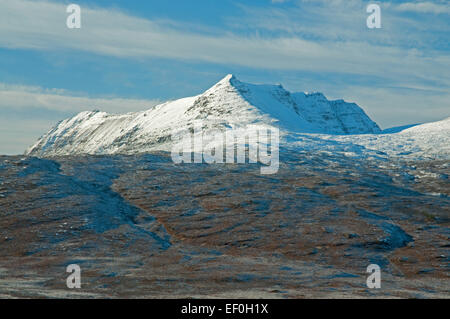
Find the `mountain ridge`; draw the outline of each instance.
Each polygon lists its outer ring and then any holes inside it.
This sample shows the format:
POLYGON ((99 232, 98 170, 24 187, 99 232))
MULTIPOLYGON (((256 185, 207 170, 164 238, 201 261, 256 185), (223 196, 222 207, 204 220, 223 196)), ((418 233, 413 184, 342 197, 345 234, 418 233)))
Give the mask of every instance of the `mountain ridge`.
POLYGON ((367 116, 365 112, 355 103, 348 103, 343 100, 329 100, 321 93, 292 93, 286 90, 280 85, 254 84, 240 82, 232 73, 228 75, 201 94, 163 103, 144 111, 121 114, 110 114, 98 111, 86 111, 60 122, 25 152, 29 155, 45 156, 52 155, 93 154, 138 153, 153 150, 168 150, 170 146, 170 137, 172 132, 197 120, 205 121, 207 126, 227 128, 241 127, 253 124, 271 125, 279 128, 281 132, 336 134, 366 134, 381 133, 379 126, 367 116))

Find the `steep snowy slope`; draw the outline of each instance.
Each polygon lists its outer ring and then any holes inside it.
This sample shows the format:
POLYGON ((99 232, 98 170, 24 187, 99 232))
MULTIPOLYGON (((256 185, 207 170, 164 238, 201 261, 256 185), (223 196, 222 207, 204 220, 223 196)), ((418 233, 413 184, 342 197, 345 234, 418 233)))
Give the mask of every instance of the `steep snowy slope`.
POLYGON ((381 133, 380 129, 376 123, 371 120, 359 106, 354 103, 348 103, 343 100, 328 101, 323 94, 319 93, 308 94, 302 93, 293 93, 293 99, 299 107, 300 114, 301 112, 309 122, 315 123, 321 127, 323 132, 331 134, 353 134, 376 133, 381 133))
POLYGON ((282 133, 297 132, 335 134, 360 134, 381 132, 378 126, 355 104, 342 101, 329 101, 320 93, 307 94, 303 93, 291 94, 281 86, 271 85, 255 85, 241 82, 230 74, 201 95, 168 102, 154 107, 146 111, 117 115, 111 115, 100 111, 83 112, 70 119, 63 120, 28 150, 27 154, 40 156, 78 154, 82 153, 93 154, 136 153, 154 150, 169 150, 173 130, 181 129, 196 120, 202 120, 207 127, 243 127, 249 124, 273 125, 279 128, 282 133))

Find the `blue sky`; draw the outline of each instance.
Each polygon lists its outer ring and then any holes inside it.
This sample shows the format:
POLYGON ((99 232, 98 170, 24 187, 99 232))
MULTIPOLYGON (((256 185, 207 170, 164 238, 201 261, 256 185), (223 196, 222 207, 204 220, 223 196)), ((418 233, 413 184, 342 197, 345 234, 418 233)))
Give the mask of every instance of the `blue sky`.
POLYGON ((139 0, 51 1, 0 0, 0 154, 19 154, 60 120, 85 110, 97 109, 118 113, 145 109, 165 100, 199 94, 229 73, 235 74, 240 80, 255 83, 280 83, 291 91, 321 91, 329 98, 341 98, 358 103, 383 128, 400 125, 438 120, 450 116, 450 4, 448 0, 426 1, 378 1, 382 14, 382 29, 367 29, 365 6, 374 2, 358 0, 247 0, 143 1, 139 0), (82 29, 68 29, 65 22, 68 15, 65 9, 70 2, 81 5, 82 29))

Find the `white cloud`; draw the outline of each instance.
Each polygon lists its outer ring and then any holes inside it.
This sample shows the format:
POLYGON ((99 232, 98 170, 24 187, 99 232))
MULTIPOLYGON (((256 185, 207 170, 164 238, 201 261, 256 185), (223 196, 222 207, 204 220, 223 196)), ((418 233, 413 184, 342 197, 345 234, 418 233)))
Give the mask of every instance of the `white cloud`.
MULTIPOLYGON (((82 7, 82 29, 67 29, 65 22, 67 16, 64 5, 51 2, 17 0, 13 1, 0 0, 0 47, 42 50, 79 50, 109 56, 132 58, 143 58, 160 57, 187 60, 193 60, 258 68, 282 70, 308 70, 318 72, 333 72, 379 76, 393 80, 398 80, 405 77, 426 80, 441 80, 449 82, 448 76, 442 79, 441 70, 449 67, 449 56, 432 53, 432 57, 425 58, 418 54, 411 55, 408 51, 395 46, 386 46, 382 44, 371 44, 366 41, 367 36, 344 38, 340 35, 325 41, 317 41, 304 38, 298 35, 287 35, 276 37, 242 36, 230 33, 213 35, 189 32, 179 28, 174 24, 152 21, 127 15, 118 11, 82 7)), ((360 21, 353 16, 346 17, 345 27, 351 35, 352 25, 356 30, 365 24, 365 11, 362 11, 360 21)), ((335 0, 331 5, 338 7, 345 2, 335 0)), ((353 0, 350 4, 351 8, 359 5, 360 1, 353 0)), ((325 25, 331 26, 333 10, 329 21, 324 21, 325 25)), ((333 28, 325 28, 326 33, 333 32, 333 28)))
POLYGON ((112 98, 92 98, 84 96, 76 96, 65 90, 57 89, 45 89, 34 86, 13 85, 0 83, 0 110, 5 109, 25 109, 30 108, 50 110, 54 110, 60 112, 71 113, 75 113, 83 111, 97 109, 108 112, 115 113, 124 113, 134 111, 145 110, 161 102, 158 100, 144 100, 134 99, 112 98))
POLYGON ((395 10, 402 11, 415 12, 422 13, 445 14, 450 14, 450 6, 448 3, 440 4, 429 2, 409 2, 407 3, 403 3, 397 6, 395 10))

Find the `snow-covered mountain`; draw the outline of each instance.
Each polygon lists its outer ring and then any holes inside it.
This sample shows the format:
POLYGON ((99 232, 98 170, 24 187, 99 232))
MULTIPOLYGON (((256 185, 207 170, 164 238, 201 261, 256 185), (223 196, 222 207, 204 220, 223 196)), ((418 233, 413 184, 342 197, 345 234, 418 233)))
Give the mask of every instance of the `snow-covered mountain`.
POLYGON ((241 82, 232 75, 228 75, 202 94, 164 103, 145 111, 118 115, 97 111, 79 113, 74 117, 60 122, 25 152, 30 155, 45 156, 79 154, 95 154, 136 153, 154 150, 169 150, 170 138, 174 129, 185 127, 196 120, 200 120, 208 126, 233 128, 246 126, 250 124, 271 125, 279 128, 282 133, 362 134, 382 132, 377 124, 370 119, 358 105, 341 100, 329 101, 322 93, 290 93, 280 85, 255 85, 241 82))

